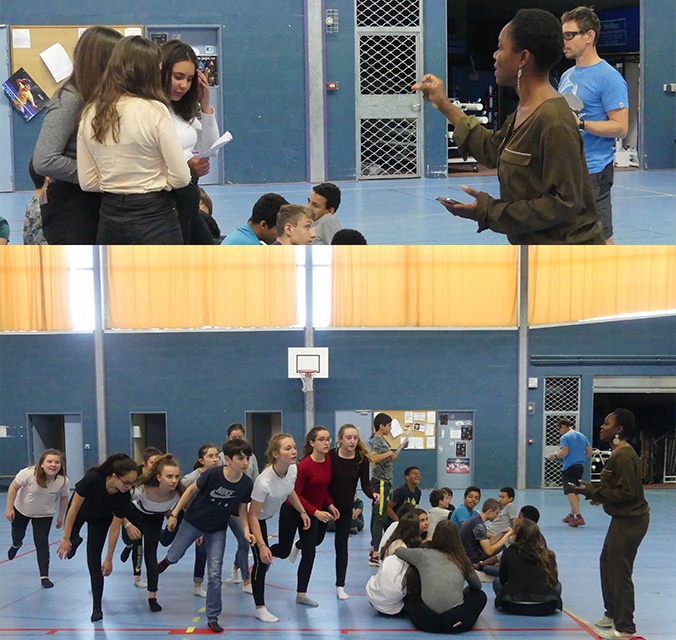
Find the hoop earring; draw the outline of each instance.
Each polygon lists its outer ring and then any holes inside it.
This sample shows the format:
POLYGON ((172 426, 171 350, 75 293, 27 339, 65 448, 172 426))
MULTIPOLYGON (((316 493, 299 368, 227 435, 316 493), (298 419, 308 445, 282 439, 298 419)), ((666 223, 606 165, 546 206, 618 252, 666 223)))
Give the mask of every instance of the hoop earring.
POLYGON ((522 74, 522 67, 519 67, 517 74, 517 93, 521 94, 520 93, 520 81, 522 74))
POLYGON ((614 437, 612 442, 614 446, 618 446, 620 443, 621 442, 617 434, 614 437))

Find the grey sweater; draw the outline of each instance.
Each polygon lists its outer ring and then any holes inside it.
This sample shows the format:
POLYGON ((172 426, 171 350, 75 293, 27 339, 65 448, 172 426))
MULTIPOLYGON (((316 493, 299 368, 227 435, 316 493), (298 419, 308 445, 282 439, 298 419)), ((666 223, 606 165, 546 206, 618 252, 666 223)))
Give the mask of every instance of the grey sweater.
POLYGON ((38 174, 55 179, 78 184, 76 153, 77 133, 76 118, 84 106, 80 96, 71 84, 66 84, 56 97, 52 99, 47 109, 38 140, 36 144, 33 156, 34 168, 38 174))
MULTIPOLYGON (((462 604, 464 596, 465 577, 457 566, 449 559, 447 555, 435 549, 417 548, 398 548, 395 552, 396 556, 416 567, 420 575, 421 587, 421 597, 424 603, 436 613, 442 613, 462 604)), ((481 589, 481 582, 474 572, 466 579, 471 589, 481 589)))

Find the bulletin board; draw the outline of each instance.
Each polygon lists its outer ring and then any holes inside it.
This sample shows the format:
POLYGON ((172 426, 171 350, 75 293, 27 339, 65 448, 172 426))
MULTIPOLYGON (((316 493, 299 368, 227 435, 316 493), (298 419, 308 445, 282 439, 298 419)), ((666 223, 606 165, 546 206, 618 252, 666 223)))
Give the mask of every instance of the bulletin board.
MULTIPOLYGON (((74 26, 10 26, 10 48, 12 73, 23 67, 48 96, 52 97, 57 89, 62 83, 57 84, 40 56, 41 53, 56 43, 60 43, 68 54, 72 61, 75 47, 81 34, 88 26, 74 26), (24 36, 28 35, 28 43, 24 36)), ((143 26, 118 26, 110 26, 124 35, 143 35, 143 26)))
POLYGON ((393 431, 396 431, 395 420, 404 431, 401 435, 395 437, 391 436, 384 436, 394 450, 398 447, 409 432, 410 436, 407 450, 431 450, 436 449, 436 434, 437 412, 429 410, 380 410, 372 412, 374 416, 382 411, 393 418, 393 431))

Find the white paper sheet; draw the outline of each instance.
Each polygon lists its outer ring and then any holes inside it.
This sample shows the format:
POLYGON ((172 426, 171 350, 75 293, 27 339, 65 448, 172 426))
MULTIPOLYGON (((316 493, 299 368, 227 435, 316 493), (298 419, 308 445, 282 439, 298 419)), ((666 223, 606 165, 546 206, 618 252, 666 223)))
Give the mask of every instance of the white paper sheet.
POLYGON ((405 413, 404 420, 406 424, 412 424, 413 422, 413 412, 411 411, 405 411, 405 413))
POLYGON ((41 58, 52 75, 57 84, 70 76, 73 70, 72 62, 63 46, 59 43, 56 43, 47 49, 39 54, 41 58))
POLYGON ((128 27, 124 29, 124 35, 125 37, 132 36, 142 36, 143 34, 142 29, 139 27, 128 27))
POLYGON ((426 417, 425 412, 414 412, 413 416, 413 420, 416 422, 424 422, 426 421, 426 417))
POLYGON ((428 436, 434 436, 435 432, 435 424, 433 423, 427 423, 425 427, 425 434, 428 436))
MULTIPOLYGON (((224 146, 233 139, 232 134, 227 130, 211 147, 210 149, 204 152, 197 154, 196 157, 201 158, 216 156, 220 150, 224 146)), ((392 432, 393 437, 398 437, 393 434, 392 432)), ((394 426, 394 421, 393 422, 393 428, 394 426)))
POLYGON ((461 439, 461 429, 455 429, 451 428, 449 432, 449 439, 461 439))
POLYGON ((397 438, 402 435, 404 431, 399 422, 396 418, 392 420, 391 426, 391 430, 390 434, 392 438, 397 438))
POLYGON ((411 437, 409 440, 409 449, 424 449, 424 438, 420 437, 411 437))
POLYGON ((433 437, 427 437, 426 440, 426 445, 428 449, 434 449, 435 447, 435 438, 433 437))
POLYGON ((23 49, 31 47, 30 29, 13 29, 12 32, 12 42, 13 48, 18 49, 22 48, 23 49))
POLYGON ((434 411, 428 411, 427 413, 427 417, 426 422, 431 423, 435 423, 436 421, 436 412, 434 411))

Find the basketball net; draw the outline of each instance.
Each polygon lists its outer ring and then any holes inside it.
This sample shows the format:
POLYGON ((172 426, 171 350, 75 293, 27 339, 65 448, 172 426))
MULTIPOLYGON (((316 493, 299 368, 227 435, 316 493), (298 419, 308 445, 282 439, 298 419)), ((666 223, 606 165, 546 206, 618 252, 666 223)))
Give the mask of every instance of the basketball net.
POLYGON ((302 392, 306 393, 313 390, 313 381, 315 374, 316 376, 317 371, 312 369, 305 369, 303 370, 298 370, 298 373, 301 374, 302 388, 302 392))

